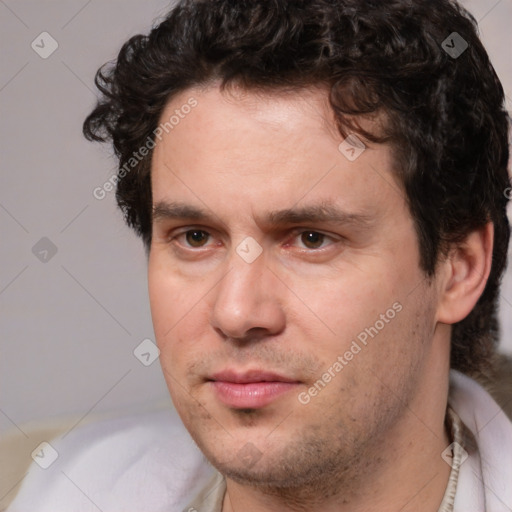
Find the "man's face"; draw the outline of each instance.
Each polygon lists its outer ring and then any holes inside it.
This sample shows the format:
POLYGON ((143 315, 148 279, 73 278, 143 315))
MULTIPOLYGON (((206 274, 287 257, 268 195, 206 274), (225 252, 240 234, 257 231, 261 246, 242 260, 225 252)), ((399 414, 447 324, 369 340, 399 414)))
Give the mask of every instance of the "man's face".
POLYGON ((187 429, 211 462, 229 477, 240 482, 281 487, 305 485, 331 470, 339 474, 357 469, 405 424, 419 420, 433 356, 437 294, 419 267, 419 253, 414 226, 401 189, 393 177, 391 151, 386 145, 375 145, 363 151, 340 144, 342 137, 335 130, 325 91, 311 90, 282 96, 236 91, 231 95, 214 87, 207 90, 190 89, 171 100, 160 120, 165 123, 178 110, 181 118, 156 145, 152 162, 153 205, 156 209, 149 261, 149 291, 156 338, 161 352, 161 364, 173 401, 187 429), (192 97, 198 105, 184 109, 192 97))

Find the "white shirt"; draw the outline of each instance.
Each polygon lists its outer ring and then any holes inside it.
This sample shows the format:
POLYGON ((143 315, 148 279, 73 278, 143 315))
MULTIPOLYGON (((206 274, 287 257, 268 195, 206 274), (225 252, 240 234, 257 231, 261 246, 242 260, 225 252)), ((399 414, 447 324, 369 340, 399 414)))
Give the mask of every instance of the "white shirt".
MULTIPOLYGON (((49 440, 60 456, 48 469, 42 469, 34 462, 17 496, 8 508, 8 512, 172 512, 188 511, 187 505, 205 486, 215 472, 192 441, 175 411, 169 410, 96 423, 74 430, 63 439, 49 440)), ((476 382, 452 370, 449 403, 475 439, 477 446, 468 450, 469 456, 460 466, 453 510, 457 512, 510 512, 512 508, 512 424, 491 397, 476 382)))
POLYGON ((58 458, 46 469, 42 469, 34 461, 22 483, 19 493, 7 509, 11 512, 178 512, 185 506, 192 493, 197 492, 211 476, 213 470, 190 437, 176 412, 172 409, 92 423, 76 429, 64 438, 49 440, 50 444, 58 453, 58 458))

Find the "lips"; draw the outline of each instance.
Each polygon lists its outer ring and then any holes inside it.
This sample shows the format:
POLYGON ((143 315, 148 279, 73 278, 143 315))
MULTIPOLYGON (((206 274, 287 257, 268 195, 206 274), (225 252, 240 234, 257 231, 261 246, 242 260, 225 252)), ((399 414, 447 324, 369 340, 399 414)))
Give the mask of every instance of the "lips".
POLYGON ((242 409, 256 409, 261 408, 273 402, 286 393, 296 388, 300 383, 299 381, 274 373, 257 370, 253 370, 241 373, 230 370, 226 370, 215 374, 208 380, 217 398, 228 407, 242 409))

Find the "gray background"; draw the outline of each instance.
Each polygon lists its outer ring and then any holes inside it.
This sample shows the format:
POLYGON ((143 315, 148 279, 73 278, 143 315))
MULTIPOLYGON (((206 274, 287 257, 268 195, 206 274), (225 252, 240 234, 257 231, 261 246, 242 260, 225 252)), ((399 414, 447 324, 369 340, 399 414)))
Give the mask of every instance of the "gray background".
MULTIPOLYGON (((0 43, 2 50, 0 69, 1 152, 0 217, 1 238, 0 293, 1 328, 0 347, 0 432, 6 432, 33 420, 68 415, 84 418, 101 412, 139 408, 169 399, 158 361, 146 368, 134 357, 133 350, 145 338, 153 339, 146 285, 146 262, 141 242, 125 227, 115 207, 113 192, 100 202, 91 192, 111 176, 116 167, 108 148, 86 142, 81 136, 81 123, 96 101, 92 78, 100 64, 115 57, 121 44, 134 33, 146 32, 154 20, 166 12, 169 1, 102 1, 97 0, 49 1, 0 0, 0 43), (44 60, 30 46, 44 30, 60 45, 53 54, 44 60), (50 247, 41 238, 46 237, 58 248, 55 256, 49 251, 44 262, 33 254, 35 243, 41 259, 50 247)), ((512 0, 491 1, 473 0, 465 3, 480 22, 481 35, 507 91, 509 111, 512 105, 512 78, 511 41, 512 0)), ((512 278, 509 270, 502 294, 501 314, 505 333, 500 349, 512 354, 512 278)))

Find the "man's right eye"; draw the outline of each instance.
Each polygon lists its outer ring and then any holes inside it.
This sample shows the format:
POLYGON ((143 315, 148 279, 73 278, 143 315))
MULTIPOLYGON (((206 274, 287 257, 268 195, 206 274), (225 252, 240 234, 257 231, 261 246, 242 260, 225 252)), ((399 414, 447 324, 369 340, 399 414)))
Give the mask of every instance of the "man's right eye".
POLYGON ((187 245, 195 248, 200 247, 204 247, 210 238, 210 234, 203 230, 197 229, 192 229, 180 234, 176 238, 184 237, 187 245))

